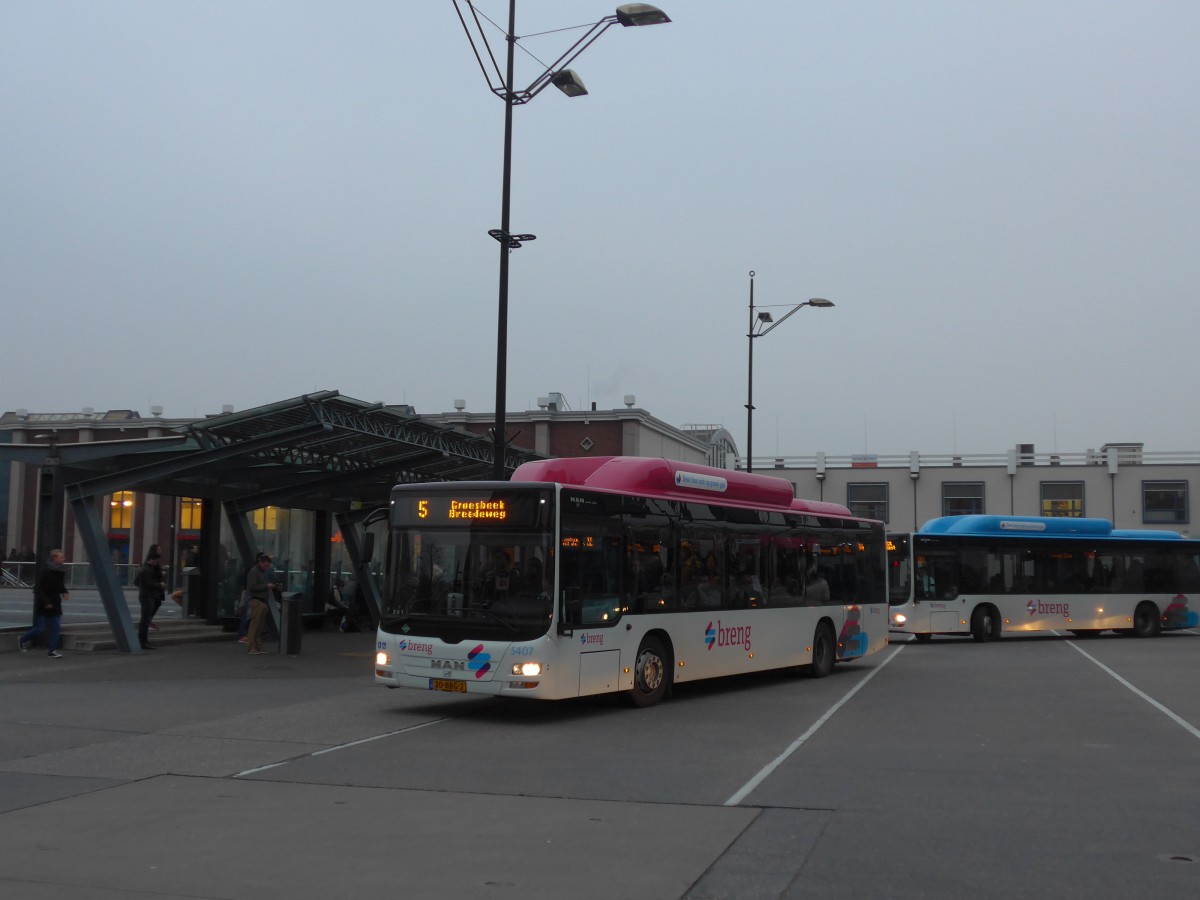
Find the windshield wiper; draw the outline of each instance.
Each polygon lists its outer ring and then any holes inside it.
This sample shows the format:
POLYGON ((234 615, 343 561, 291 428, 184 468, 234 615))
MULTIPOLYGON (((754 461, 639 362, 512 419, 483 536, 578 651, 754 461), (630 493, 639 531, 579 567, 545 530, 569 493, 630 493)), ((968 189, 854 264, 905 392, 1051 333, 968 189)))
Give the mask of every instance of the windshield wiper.
POLYGON ((515 633, 516 629, 509 619, 502 616, 495 610, 485 607, 473 607, 467 610, 468 614, 473 613, 480 613, 503 625, 508 629, 510 633, 515 633))

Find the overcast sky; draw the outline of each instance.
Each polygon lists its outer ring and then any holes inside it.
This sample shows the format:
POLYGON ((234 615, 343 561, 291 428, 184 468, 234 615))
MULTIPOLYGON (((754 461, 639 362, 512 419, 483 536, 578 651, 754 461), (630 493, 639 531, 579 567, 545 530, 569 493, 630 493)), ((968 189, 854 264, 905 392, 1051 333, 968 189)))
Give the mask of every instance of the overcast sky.
MULTIPOLYGON (((756 270, 755 300, 776 314, 814 295, 834 301, 835 309, 804 309, 754 345, 755 454, 1000 452, 1019 442, 1071 453, 1114 441, 1143 441, 1148 451, 1200 449, 1196 412, 1200 267, 1200 3, 1085 0, 753 3, 663 0, 671 25, 608 31, 573 64, 591 95, 570 100, 552 87, 515 112, 511 228, 538 238, 511 255, 508 409, 524 410, 555 390, 574 408, 621 408, 624 394, 667 423, 723 423, 745 450, 749 270, 756 270)), ((0 0, 0 290, 3 296, 0 408, 50 412, 162 406, 167 416, 201 415, 333 388, 360 400, 410 404, 423 413, 494 409, 498 248, 486 231, 499 226, 504 103, 490 93, 451 2, 0 0)), ((533 34, 595 21, 612 8, 586 2, 519 2, 518 86, 529 84, 580 32, 533 34)), ((507 2, 480 0, 496 54, 502 57, 507 2)))

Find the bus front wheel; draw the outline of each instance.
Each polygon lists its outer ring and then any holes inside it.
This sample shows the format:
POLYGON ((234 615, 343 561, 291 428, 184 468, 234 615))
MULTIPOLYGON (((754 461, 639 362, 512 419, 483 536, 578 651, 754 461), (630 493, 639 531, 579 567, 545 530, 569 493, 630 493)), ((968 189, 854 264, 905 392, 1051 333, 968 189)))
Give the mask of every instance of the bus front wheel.
POLYGON ((1131 632, 1135 637, 1150 637, 1158 635, 1161 630, 1161 621, 1159 611, 1155 605, 1148 602, 1139 603, 1135 610, 1131 632))
POLYGON ((997 611, 993 607, 985 605, 976 608, 972 615, 971 624, 971 632, 975 640, 979 642, 985 642, 999 639, 1001 635, 1001 625, 997 611))
POLYGON ((668 657, 663 644, 657 637, 648 636, 642 641, 637 654, 634 671, 634 684, 628 696, 631 703, 637 707, 647 707, 655 705, 664 698, 670 688, 671 672, 668 657))
POLYGON ((834 668, 835 650, 833 632, 827 624, 819 624, 813 638, 812 653, 812 661, 808 671, 810 676, 814 678, 822 678, 831 674, 834 668))

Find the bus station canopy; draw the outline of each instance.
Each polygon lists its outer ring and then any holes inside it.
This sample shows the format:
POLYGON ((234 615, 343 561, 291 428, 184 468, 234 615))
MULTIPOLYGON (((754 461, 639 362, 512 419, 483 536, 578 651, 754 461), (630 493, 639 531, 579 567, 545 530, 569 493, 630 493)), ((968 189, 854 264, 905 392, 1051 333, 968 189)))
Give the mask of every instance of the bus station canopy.
MULTIPOLYGON (((339 395, 337 391, 323 391, 239 412, 214 416, 182 426, 175 435, 127 440, 104 440, 72 444, 59 443, 51 433, 47 443, 0 445, 0 459, 22 461, 34 466, 56 466, 57 480, 74 497, 95 497, 125 490, 230 502, 243 510, 274 506, 339 513, 385 502, 391 487, 398 483, 491 478, 494 442, 490 438, 419 418, 410 408, 372 404, 339 395)), ((507 472, 538 456, 527 451, 508 448, 504 466, 507 472)))

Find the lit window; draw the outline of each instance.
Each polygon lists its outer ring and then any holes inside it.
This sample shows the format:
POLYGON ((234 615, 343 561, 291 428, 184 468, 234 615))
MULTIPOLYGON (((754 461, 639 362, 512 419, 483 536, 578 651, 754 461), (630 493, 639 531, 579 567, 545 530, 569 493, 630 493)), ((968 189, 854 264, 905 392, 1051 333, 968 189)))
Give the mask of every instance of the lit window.
POLYGON ((1084 482, 1042 482, 1041 487, 1041 515, 1049 517, 1082 517, 1084 513, 1084 482))
POLYGON ((269 506, 254 511, 253 516, 253 526, 256 531, 275 531, 278 527, 278 519, 279 507, 269 506))
POLYGON ((132 527, 134 504, 134 493, 130 491, 113 492, 110 501, 110 515, 109 528, 116 530, 127 530, 132 527))
POLYGON ((202 526, 202 500, 198 498, 192 498, 182 497, 180 501, 180 529, 184 531, 199 531, 202 526))

